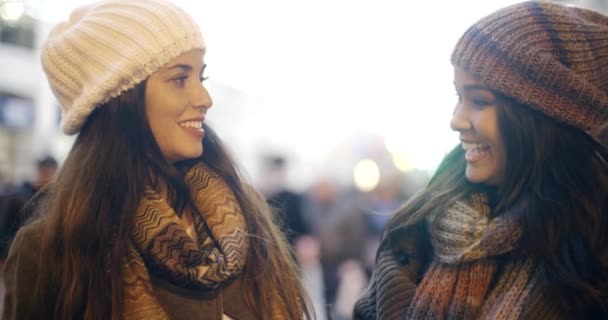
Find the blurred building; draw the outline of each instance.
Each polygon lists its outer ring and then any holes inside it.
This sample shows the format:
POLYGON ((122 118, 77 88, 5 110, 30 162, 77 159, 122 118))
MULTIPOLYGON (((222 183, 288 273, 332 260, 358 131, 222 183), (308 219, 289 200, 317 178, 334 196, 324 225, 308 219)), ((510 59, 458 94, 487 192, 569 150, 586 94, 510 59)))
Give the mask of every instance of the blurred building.
POLYGON ((24 1, 16 1, 0 0, 0 177, 11 182, 15 182, 25 180, 33 174, 35 166, 35 160, 44 154, 53 153, 50 149, 50 144, 59 120, 59 109, 44 81, 39 61, 38 43, 42 32, 45 28, 42 24, 27 13, 24 1))

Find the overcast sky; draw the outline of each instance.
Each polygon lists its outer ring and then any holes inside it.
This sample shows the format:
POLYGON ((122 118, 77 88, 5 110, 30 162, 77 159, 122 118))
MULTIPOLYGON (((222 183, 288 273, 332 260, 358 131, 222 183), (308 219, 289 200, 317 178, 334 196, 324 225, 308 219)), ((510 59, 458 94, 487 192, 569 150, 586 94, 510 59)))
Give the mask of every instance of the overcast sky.
MULTIPOLYGON (((509 0, 410 1, 394 0, 305 0, 300 1, 278 0, 174 0, 192 14, 201 25, 208 48, 206 62, 209 66, 209 76, 217 83, 234 88, 256 100, 259 104, 244 104, 261 110, 242 110, 260 128, 243 133, 258 141, 271 137, 280 147, 291 148, 294 153, 330 149, 336 142, 323 137, 331 130, 336 141, 357 133, 368 132, 384 136, 392 147, 407 152, 416 167, 433 168, 447 150, 457 143, 456 136, 449 130, 449 120, 455 100, 449 56, 455 41, 469 25, 488 12, 517 1, 509 0), (319 140, 327 144, 321 147, 319 140)), ((65 19, 75 6, 93 1, 59 0, 30 0, 41 18, 50 23, 65 19)))

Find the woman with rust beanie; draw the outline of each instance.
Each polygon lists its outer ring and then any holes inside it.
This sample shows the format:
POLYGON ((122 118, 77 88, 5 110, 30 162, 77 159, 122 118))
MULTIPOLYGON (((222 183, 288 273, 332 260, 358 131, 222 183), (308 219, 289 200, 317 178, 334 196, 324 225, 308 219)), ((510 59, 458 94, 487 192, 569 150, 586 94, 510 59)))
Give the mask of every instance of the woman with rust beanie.
POLYGON ((370 286, 355 306, 355 318, 361 319, 606 319, 608 313, 608 150, 590 135, 608 121, 608 17, 588 10, 542 1, 530 1, 504 8, 483 18, 468 29, 457 43, 452 55, 455 88, 458 98, 450 125, 459 135, 461 144, 448 154, 426 188, 396 213, 388 224, 377 257, 377 265, 370 286))
POLYGON ((244 182, 220 140, 207 124, 212 101, 204 85, 206 47, 197 23, 186 11, 166 0, 107 0, 93 3, 75 10, 69 19, 53 28, 42 48, 42 64, 50 85, 63 110, 62 127, 65 133, 78 135, 56 180, 41 197, 40 218, 19 231, 10 250, 3 277, 7 288, 2 319, 106 320, 199 319, 219 320, 234 319, 299 319, 308 314, 304 292, 286 241, 273 223, 266 202, 244 182))

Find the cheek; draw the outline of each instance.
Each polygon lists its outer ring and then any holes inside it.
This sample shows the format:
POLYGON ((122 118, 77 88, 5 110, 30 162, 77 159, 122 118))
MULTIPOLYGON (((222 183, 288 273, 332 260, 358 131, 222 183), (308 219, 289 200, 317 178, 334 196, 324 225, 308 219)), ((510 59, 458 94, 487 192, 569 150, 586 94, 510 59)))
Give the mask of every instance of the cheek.
POLYGON ((187 104, 173 95, 167 93, 160 96, 154 96, 151 103, 148 105, 146 110, 150 124, 155 126, 157 130, 163 130, 163 128, 174 127, 179 119, 185 111, 187 104))
POLYGON ((167 122, 158 121, 155 123, 151 123, 151 127, 154 138, 159 147, 164 154, 167 150, 167 146, 171 140, 171 130, 166 123, 167 122))
POLYGON ((169 126, 169 118, 161 111, 156 109, 148 110, 148 121, 153 134, 157 142, 168 134, 169 126))
POLYGON ((153 135, 161 150, 165 153, 175 139, 175 131, 178 129, 177 122, 181 114, 182 107, 181 109, 176 105, 171 106, 168 101, 156 101, 156 103, 148 106, 147 111, 148 121, 153 135))

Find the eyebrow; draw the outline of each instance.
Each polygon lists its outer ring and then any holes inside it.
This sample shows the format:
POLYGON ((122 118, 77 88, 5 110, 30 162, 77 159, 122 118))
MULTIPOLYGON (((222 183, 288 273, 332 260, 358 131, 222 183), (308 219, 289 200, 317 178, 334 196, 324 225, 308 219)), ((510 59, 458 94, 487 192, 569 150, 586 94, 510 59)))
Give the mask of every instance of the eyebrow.
POLYGON ((493 91, 483 85, 473 84, 471 85, 466 85, 462 88, 466 91, 473 91, 480 90, 492 92, 493 91))
POLYGON ((173 66, 172 66, 167 69, 168 70, 170 70, 178 68, 182 69, 184 71, 192 71, 193 69, 194 68, 190 65, 184 64, 178 64, 173 66))

